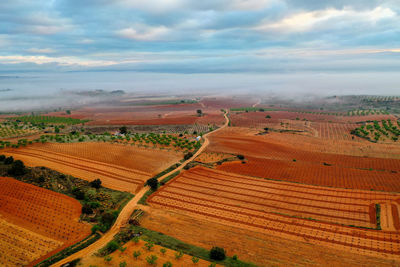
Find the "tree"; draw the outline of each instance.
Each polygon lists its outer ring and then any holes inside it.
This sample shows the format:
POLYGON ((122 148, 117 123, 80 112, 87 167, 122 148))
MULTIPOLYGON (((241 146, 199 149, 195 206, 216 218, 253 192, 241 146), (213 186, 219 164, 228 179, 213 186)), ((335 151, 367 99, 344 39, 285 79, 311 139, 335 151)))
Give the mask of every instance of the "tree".
POLYGON ((197 111, 198 116, 201 117, 202 115, 202 111, 203 110, 199 109, 197 111))
POLYGON ((135 251, 133 252, 133 256, 136 260, 141 254, 141 252, 139 251, 135 251))
POLYGON ((146 261, 151 265, 156 265, 156 264, 158 257, 155 255, 151 255, 146 257, 146 261))
POLYGON ((5 157, 4 164, 8 165, 13 163, 14 162, 14 158, 11 156, 6 158, 5 157))
POLYGON ((195 257, 194 255, 192 258, 192 262, 195 264, 199 262, 199 258, 195 257))
POLYGON ((24 163, 22 161, 18 160, 17 160, 12 163, 12 166, 8 171, 9 174, 18 176, 26 173, 26 169, 24 163))
POLYGON ((91 187, 98 189, 101 187, 102 181, 100 179, 96 179, 90 182, 91 187))
POLYGON ((127 127, 125 126, 123 126, 119 128, 120 134, 127 134, 127 127))
POLYGON ((60 128, 57 126, 55 126, 55 130, 54 131, 55 133, 59 133, 60 132, 60 128))
POLYGON ((165 248, 161 248, 160 251, 164 256, 166 252, 166 249, 165 248))
POLYGON ((71 113, 71 111, 70 110, 66 110, 66 112, 69 116, 71 113))
POLYGON ((266 115, 265 119, 266 118, 268 119, 272 117, 270 115, 266 115))
POLYGON ((171 262, 168 261, 164 263, 163 266, 164 267, 172 267, 173 266, 171 262))
POLYGON ((149 185, 152 190, 155 191, 157 190, 159 183, 157 179, 153 177, 153 178, 148 179, 146 183, 148 184, 146 185, 149 185))
POLYGON ((6 158, 6 156, 4 155, 0 155, 0 161, 4 161, 6 158))
POLYGON ((210 251, 210 257, 211 259, 220 261, 225 259, 226 257, 226 253, 224 249, 219 247, 213 247, 210 251))

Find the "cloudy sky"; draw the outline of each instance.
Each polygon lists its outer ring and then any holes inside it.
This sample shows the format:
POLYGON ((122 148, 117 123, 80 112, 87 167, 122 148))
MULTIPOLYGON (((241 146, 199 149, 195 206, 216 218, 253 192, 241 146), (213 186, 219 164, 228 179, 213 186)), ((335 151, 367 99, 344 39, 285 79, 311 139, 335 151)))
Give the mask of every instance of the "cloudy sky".
POLYGON ((360 73, 367 76, 371 73, 384 80, 384 73, 388 74, 393 84, 400 84, 393 73, 400 72, 400 0, 230 0, 204 0, 198 1, 176 0, 13 0, 0 2, 0 76, 5 73, 44 72, 96 72, 109 71, 122 73, 129 71, 152 73, 193 74, 222 73, 248 75, 296 73, 334 73, 335 77, 339 74, 360 73))

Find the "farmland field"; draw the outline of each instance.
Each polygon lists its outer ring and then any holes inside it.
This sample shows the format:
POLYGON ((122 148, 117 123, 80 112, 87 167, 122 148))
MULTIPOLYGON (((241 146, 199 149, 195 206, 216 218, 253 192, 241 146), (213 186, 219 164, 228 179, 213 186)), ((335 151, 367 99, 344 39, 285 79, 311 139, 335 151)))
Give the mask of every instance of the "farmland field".
POLYGON ((143 148, 119 144, 90 142, 86 143, 72 143, 60 144, 56 143, 38 144, 26 147, 14 149, 4 149, 2 153, 13 156, 18 159, 20 159, 29 166, 45 166, 76 177, 91 181, 95 179, 100 178, 105 186, 114 189, 123 191, 134 192, 144 183, 144 181, 182 158, 182 153, 143 148))
POLYGON ((11 178, 2 177, 0 180, 0 222, 1 244, 0 265, 7 266, 25 265, 40 258, 46 258, 51 254, 80 240, 89 235, 91 226, 78 222, 81 211, 81 204, 76 200, 61 194, 20 182, 11 178))
MULTIPOLYGON (((239 176, 224 172, 197 167, 177 177, 156 193, 148 200, 151 205, 173 210, 201 218, 231 225, 247 229, 294 240, 302 240, 306 238, 309 242, 329 247, 348 250, 368 255, 397 257, 400 250, 400 234, 390 231, 396 231, 400 229, 390 228, 377 232, 376 227, 376 216, 375 203, 392 204, 398 209, 399 194, 381 193, 317 187, 279 182, 267 181, 244 176, 239 176), (345 225, 365 227, 370 229, 361 229, 345 225)), ((398 214, 389 210, 388 216, 382 219, 382 225, 388 224, 386 220, 393 221, 398 214)))

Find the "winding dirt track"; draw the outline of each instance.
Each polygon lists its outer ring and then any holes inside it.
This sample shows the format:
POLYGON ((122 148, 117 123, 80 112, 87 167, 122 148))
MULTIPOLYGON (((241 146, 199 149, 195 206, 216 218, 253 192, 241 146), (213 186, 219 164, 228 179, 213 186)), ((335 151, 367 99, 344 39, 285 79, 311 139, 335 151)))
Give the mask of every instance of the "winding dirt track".
MULTIPOLYGON (((126 224, 137 205, 138 202, 148 189, 146 186, 139 191, 131 201, 127 203, 120 213, 116 221, 110 230, 106 233, 97 241, 89 246, 66 258, 56 263, 51 266, 61 266, 75 259, 91 255, 103 247, 112 240, 114 236, 119 232, 120 228, 126 224)), ((166 177, 177 171, 181 170, 186 165, 190 162, 194 160, 197 156, 201 154, 209 144, 208 136, 224 128, 228 125, 229 121, 227 114, 224 114, 225 122, 223 126, 219 128, 212 132, 203 135, 204 142, 202 146, 191 158, 187 160, 177 168, 159 178, 161 180, 166 177)))

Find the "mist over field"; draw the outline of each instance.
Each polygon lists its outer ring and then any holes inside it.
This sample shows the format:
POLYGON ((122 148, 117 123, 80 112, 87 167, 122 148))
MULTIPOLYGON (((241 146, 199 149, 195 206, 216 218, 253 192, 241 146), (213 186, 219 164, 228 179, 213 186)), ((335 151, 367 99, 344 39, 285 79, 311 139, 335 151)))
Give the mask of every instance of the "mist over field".
POLYGON ((126 93, 135 95, 152 94, 179 95, 186 94, 230 96, 252 94, 264 96, 279 96, 291 100, 301 101, 304 97, 314 96, 321 97, 336 95, 370 94, 393 95, 398 94, 398 73, 393 72, 341 73, 317 73, 313 72, 291 73, 250 74, 236 73, 223 73, 213 74, 209 73, 183 74, 136 72, 78 72, 40 73, 20 73, 9 75, 3 75, 0 81, 0 112, 21 111, 70 107, 94 103, 106 100, 101 96, 87 96, 77 95, 72 92, 100 90, 110 91, 123 89, 126 93))

